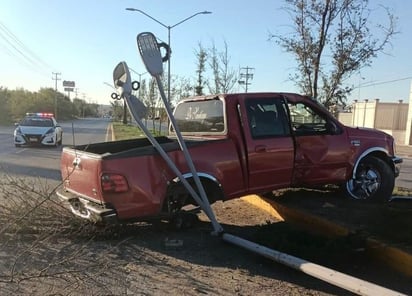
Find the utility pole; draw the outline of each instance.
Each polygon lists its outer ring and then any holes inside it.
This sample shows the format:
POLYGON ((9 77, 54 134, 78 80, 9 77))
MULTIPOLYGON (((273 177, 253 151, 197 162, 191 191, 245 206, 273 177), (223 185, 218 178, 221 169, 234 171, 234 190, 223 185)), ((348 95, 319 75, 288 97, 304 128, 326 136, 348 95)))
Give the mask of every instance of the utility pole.
POLYGON ((54 75, 54 77, 52 77, 52 80, 55 80, 55 91, 54 108, 54 116, 57 120, 58 113, 57 115, 57 81, 62 79, 57 76, 61 75, 61 73, 52 72, 52 75, 54 75))
POLYGON ((252 84, 248 81, 251 80, 252 80, 254 75, 254 69, 256 68, 252 68, 248 66, 246 67, 244 67, 240 68, 240 73, 238 83, 242 85, 245 85, 245 91, 247 94, 248 90, 248 85, 252 84))

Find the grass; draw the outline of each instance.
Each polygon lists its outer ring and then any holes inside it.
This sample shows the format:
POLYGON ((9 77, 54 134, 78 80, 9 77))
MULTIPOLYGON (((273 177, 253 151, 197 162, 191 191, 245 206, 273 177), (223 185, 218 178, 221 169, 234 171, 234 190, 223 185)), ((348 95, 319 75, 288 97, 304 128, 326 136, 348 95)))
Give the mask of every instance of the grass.
MULTIPOLYGON (((122 140, 147 137, 146 136, 142 130, 137 126, 129 124, 124 124, 121 122, 113 122, 112 125, 116 140, 122 140)), ((160 135, 159 131, 155 131, 151 129, 148 130, 155 136, 159 136, 160 135)))
POLYGON ((412 196, 412 189, 401 187, 395 187, 393 192, 392 195, 399 196, 412 196))

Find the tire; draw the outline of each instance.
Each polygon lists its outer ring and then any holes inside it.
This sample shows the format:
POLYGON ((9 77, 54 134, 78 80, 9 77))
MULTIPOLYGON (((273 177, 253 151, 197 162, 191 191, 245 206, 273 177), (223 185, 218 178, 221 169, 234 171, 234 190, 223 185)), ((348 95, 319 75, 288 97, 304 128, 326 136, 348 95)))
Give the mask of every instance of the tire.
POLYGON ((182 211, 172 217, 170 221, 172 226, 176 230, 182 230, 192 228, 199 220, 198 221, 198 216, 195 214, 182 211))
POLYGON ((59 141, 58 140, 58 145, 61 146, 62 144, 62 133, 59 141))
POLYGON ((389 165, 383 160, 377 157, 372 156, 368 156, 363 159, 360 162, 355 173, 355 178, 347 181, 344 187, 346 195, 354 199, 361 200, 365 200, 379 202, 386 202, 390 200, 394 188, 395 180, 394 173, 389 165))

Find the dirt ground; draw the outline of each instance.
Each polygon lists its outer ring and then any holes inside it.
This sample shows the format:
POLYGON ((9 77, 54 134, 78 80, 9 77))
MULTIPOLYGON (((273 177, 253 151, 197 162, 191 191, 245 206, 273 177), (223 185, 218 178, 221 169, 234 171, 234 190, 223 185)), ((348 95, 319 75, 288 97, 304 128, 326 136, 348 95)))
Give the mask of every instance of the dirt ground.
MULTIPOLYGON (((194 227, 184 230, 175 230, 169 223, 138 223, 120 227, 99 228, 89 224, 68 225, 64 220, 55 231, 29 228, 0 232, 0 295, 213 295, 352 295, 346 291, 222 241, 219 237, 210 235, 212 229, 203 212, 194 227)), ((298 229, 277 220, 269 214, 237 198, 225 203, 219 202, 212 206, 217 217, 226 232, 273 247, 278 246, 286 251, 313 258, 345 272, 407 294, 412 294, 411 280, 389 270, 383 266, 370 261, 360 252, 354 253, 351 243, 347 249, 330 248, 331 242, 314 244, 309 242, 318 241, 318 237, 307 236, 298 229), (291 236, 302 238, 301 242, 291 243, 291 236), (297 245, 307 245, 303 252, 297 245)), ((302 206, 309 207, 301 191, 288 198, 301 201, 302 206)))
POLYGON ((412 197, 404 196, 403 198, 395 199, 388 203, 380 203, 364 202, 346 198, 338 189, 332 188, 319 190, 301 189, 279 191, 274 193, 270 198, 280 204, 289 208, 296 209, 345 227, 356 235, 366 237, 374 238, 384 243, 404 249, 412 252, 412 229, 407 225, 412 225, 412 197))

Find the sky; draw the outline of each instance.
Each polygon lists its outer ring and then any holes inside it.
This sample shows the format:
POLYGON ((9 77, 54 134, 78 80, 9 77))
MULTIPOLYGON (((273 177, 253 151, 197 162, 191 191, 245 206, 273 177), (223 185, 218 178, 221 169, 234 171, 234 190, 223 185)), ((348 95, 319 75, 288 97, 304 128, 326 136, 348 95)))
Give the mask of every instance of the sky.
MULTIPOLYGON (((282 8, 284 1, 256 0, 252 1, 216 0, 203 1, 193 0, 153 0, 149 1, 127 0, 0 0, 0 86, 10 89, 23 88, 30 91, 37 91, 41 88, 57 86, 58 91, 64 92, 63 81, 74 81, 78 97, 94 103, 110 104, 113 68, 121 61, 125 61, 132 70, 132 80, 146 79, 150 78, 141 60, 136 43, 136 36, 142 32, 152 32, 158 39, 167 42, 169 25, 172 52, 171 61, 171 75, 195 80, 196 62, 195 53, 201 43, 206 49, 214 44, 218 50, 223 50, 226 42, 230 59, 230 67, 237 72, 240 68, 251 67, 254 74, 247 91, 300 92, 288 77, 296 71, 296 63, 292 55, 285 52, 268 37, 272 33, 284 34, 290 32, 290 17, 282 8), (124 10, 129 7, 142 10, 158 22, 141 13, 124 10), (199 14, 185 21, 195 13, 209 10, 212 14, 199 14)), ((381 5, 390 7, 397 18, 397 34, 387 48, 373 60, 372 66, 363 69, 345 83, 357 87, 347 101, 379 98, 383 102, 409 101, 410 86, 412 79, 412 17, 412 0, 370 0, 371 21, 385 23, 385 13, 381 5)), ((242 86, 238 86, 240 92, 245 90, 242 86)))

